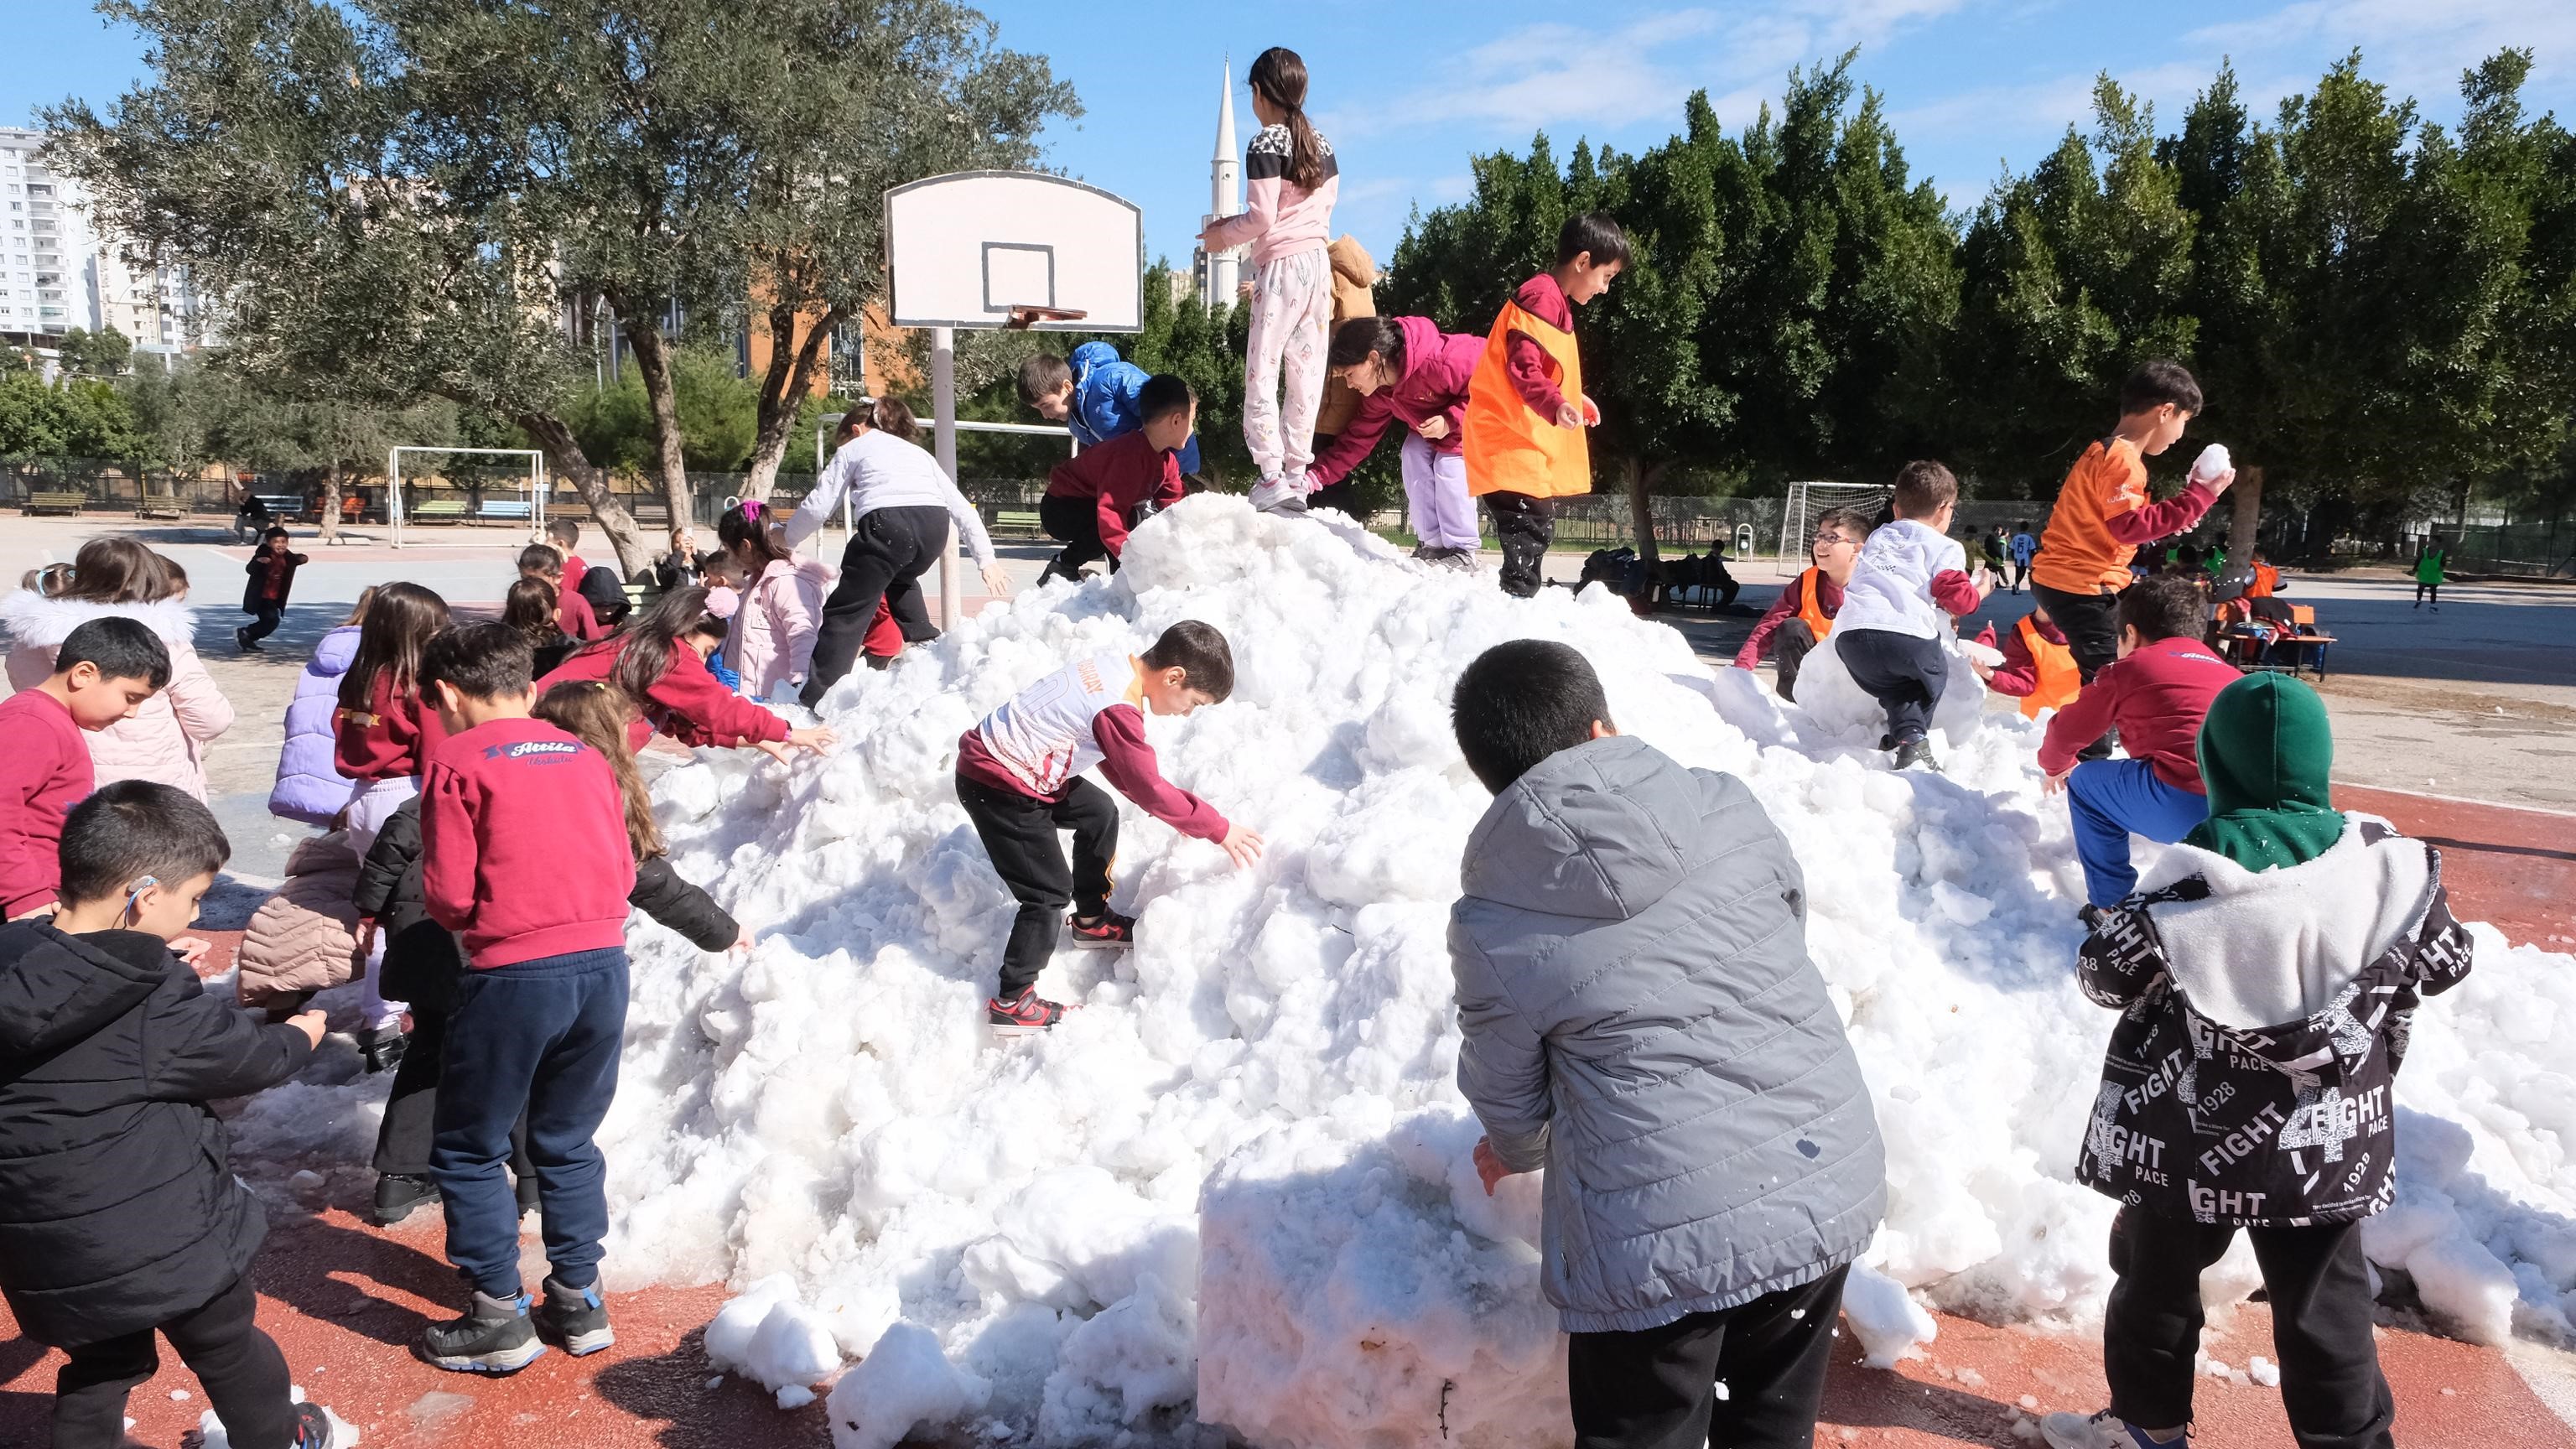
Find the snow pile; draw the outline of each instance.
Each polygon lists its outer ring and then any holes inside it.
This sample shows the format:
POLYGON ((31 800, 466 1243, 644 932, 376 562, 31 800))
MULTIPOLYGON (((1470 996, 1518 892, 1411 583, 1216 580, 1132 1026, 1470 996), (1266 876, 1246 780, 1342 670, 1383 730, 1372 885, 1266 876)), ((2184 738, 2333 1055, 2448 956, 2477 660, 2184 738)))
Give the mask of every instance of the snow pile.
MULTIPOLYGON (((841 1443, 888 1443, 915 1423, 1050 1444, 1192 1442, 1220 1422, 1255 1444, 1557 1444, 1568 1437, 1554 1317, 1537 1294, 1535 1177, 1484 1196, 1468 1158, 1478 1130, 1458 1096, 1445 927, 1465 835, 1489 801, 1455 754, 1445 704, 1458 673, 1486 646, 1517 636, 1567 640, 1596 663, 1618 724, 1684 762, 1743 775, 1796 848, 1809 884, 1809 940, 1869 1076, 1889 1153, 1890 1215, 1850 1293, 1862 1348, 1888 1362, 1930 1329, 1915 1301, 2003 1320, 2098 1312, 2113 1203, 2069 1181, 2111 1021, 2072 982, 2080 884, 2063 803, 2039 796, 2033 725, 1997 714, 1942 741, 1943 773, 1889 774, 1866 725, 1782 708, 1745 672, 1703 668, 1680 637, 1597 591, 1511 601, 1484 579, 1412 570, 1347 526, 1255 516, 1239 499, 1198 498, 1146 524, 1116 579, 1022 595, 882 673, 858 672, 826 701, 843 748, 787 767, 750 752, 707 752, 654 786, 679 861, 762 937, 747 959, 711 958, 639 920, 622 1086, 603 1133, 612 1193, 611 1286, 720 1280, 761 1286, 724 1324, 725 1361, 775 1389, 806 1389, 826 1355, 859 1360, 831 1393, 841 1443), (1232 639, 1239 681, 1231 703, 1149 726, 1168 773, 1271 841, 1255 870, 1128 810, 1115 903, 1142 918, 1131 954, 1062 952, 1040 989, 1083 1008, 1050 1036, 997 1046, 981 1021, 1013 910, 952 791, 954 740, 985 711, 1074 656, 1142 647, 1179 618, 1207 619, 1232 639)), ((2400 1202, 2365 1241, 2381 1266, 2462 1332, 2564 1334, 2575 1302, 2576 963, 2480 933, 2477 972, 2423 1009, 2404 1074, 2400 1202)), ((301 1086, 255 1098, 238 1125, 250 1144, 364 1157, 377 1085, 301 1086)), ((2254 1282, 2242 1245, 2204 1284, 2241 1295, 2254 1282)))
POLYGON ((832 1324, 801 1302, 793 1278, 781 1273, 754 1284, 724 1306, 704 1334, 704 1347, 710 1361, 771 1388, 781 1408, 800 1408, 815 1398, 811 1386, 829 1380, 841 1367, 842 1357, 832 1324))

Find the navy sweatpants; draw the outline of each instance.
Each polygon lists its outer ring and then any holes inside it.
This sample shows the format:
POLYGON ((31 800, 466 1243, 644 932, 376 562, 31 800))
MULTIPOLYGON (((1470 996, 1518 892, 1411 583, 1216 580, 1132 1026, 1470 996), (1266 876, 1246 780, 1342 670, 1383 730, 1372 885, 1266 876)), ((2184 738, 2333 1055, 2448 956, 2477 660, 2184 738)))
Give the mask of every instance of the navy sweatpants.
POLYGON ((558 1281, 579 1288, 595 1282, 608 1220, 604 1194, 604 1159, 593 1139, 614 1095, 628 992, 627 953, 620 947, 560 955, 465 973, 461 1003, 448 1022, 429 1167, 444 1199, 448 1258, 477 1290, 505 1300, 520 1293, 517 1202, 507 1171, 512 1127, 524 1109, 527 1119, 526 1151, 537 1178, 545 1251, 558 1281))

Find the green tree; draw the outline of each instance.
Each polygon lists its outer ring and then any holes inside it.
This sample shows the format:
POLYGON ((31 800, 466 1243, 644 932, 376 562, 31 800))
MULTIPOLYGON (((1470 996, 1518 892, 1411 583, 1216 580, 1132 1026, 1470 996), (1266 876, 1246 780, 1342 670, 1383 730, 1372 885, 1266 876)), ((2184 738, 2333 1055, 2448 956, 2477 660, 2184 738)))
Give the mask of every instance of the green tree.
POLYGON ((62 369, 78 377, 111 378, 128 372, 132 348, 131 341, 112 325, 94 333, 78 327, 71 328, 57 339, 56 348, 62 369))

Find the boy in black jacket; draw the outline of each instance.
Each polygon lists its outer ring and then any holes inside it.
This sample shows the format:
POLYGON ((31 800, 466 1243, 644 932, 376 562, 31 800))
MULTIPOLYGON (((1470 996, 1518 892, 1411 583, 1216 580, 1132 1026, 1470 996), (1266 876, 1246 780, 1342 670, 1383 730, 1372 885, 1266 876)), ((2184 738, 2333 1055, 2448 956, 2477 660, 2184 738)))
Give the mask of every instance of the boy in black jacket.
MULTIPOLYGON (((388 818, 363 864, 354 895, 363 938, 380 931, 386 939, 383 981, 404 990, 414 1019, 411 1047, 397 1068, 383 1116, 373 1164, 379 1174, 374 1203, 376 1221, 390 1226, 439 1195, 428 1171, 445 1024, 458 1003, 458 982, 468 967, 456 937, 429 917, 425 901, 418 799, 414 797, 388 818)), ((708 952, 723 952, 742 940, 738 924, 701 889, 677 874, 666 857, 657 854, 638 860, 630 903, 708 952)), ((535 1171, 526 1156, 524 1116, 513 1136, 512 1170, 521 1215, 537 1207, 535 1171)))
POLYGON ((295 572, 310 559, 289 549, 290 533, 282 526, 271 526, 264 532, 260 547, 246 566, 247 581, 240 611, 254 616, 254 623, 235 629, 237 647, 246 652, 261 652, 259 642, 277 629, 289 601, 295 572))
POLYGON ((207 1104, 287 1080, 305 1064, 324 1030, 318 1010, 271 1026, 209 995, 173 951, 201 956, 205 944, 183 936, 230 846, 205 805, 176 787, 130 779, 100 788, 70 812, 60 841, 61 907, 51 921, 0 926, 0 1288, 26 1337, 65 1349, 70 1361, 58 1372, 52 1443, 59 1449, 120 1446, 127 1393, 158 1370, 154 1333, 168 1337, 241 1449, 328 1449, 331 1425, 316 1406, 290 1402, 288 1369, 276 1345, 254 1325, 256 1298, 246 1272, 266 1229, 261 1206, 228 1168, 228 1135, 207 1104))

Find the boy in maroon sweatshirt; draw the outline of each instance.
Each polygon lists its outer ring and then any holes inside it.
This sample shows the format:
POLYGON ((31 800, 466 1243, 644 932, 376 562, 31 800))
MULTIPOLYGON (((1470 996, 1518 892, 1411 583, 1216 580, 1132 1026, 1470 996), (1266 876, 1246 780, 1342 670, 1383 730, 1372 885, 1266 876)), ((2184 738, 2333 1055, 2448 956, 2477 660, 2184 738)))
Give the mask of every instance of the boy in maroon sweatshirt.
POLYGON ((448 1255, 474 1292, 464 1317, 425 1329, 420 1354, 442 1369, 512 1373, 542 1354, 549 1339, 582 1356, 614 1343, 596 1283, 607 1221, 602 1158, 593 1137, 613 1097, 628 989, 623 933, 635 871, 618 783, 606 759, 557 727, 532 718, 531 650, 520 632, 496 622, 442 630, 425 649, 420 675, 449 732, 429 761, 421 792, 422 880, 428 914, 461 935, 470 964, 448 1023, 429 1167, 445 1202, 448 1255), (507 1174, 512 1126, 525 1113, 527 1155, 535 1169, 550 1276, 533 1320, 518 1268, 518 1209, 507 1174))
POLYGON ((2117 659, 2084 684, 2076 699, 2051 717, 2038 758, 2049 792, 2066 792, 2089 897, 2084 913, 2116 905, 2134 891, 2137 875, 2130 863, 2130 834, 2173 844, 2207 818, 2207 800, 2197 758, 2198 735, 2212 699, 2241 675, 2202 644, 2203 602, 2193 579, 2161 575, 2134 585, 2119 597, 2117 659), (2127 758, 2078 761, 2079 752, 2115 725, 2127 758))
POLYGON ((1178 453, 1191 441, 1195 422, 1195 394, 1178 376, 1163 374, 1150 377, 1138 391, 1141 427, 1085 449, 1052 470, 1039 519, 1050 536, 1067 543, 1041 574, 1040 585, 1054 578, 1077 579, 1087 563, 1106 556, 1114 573, 1131 528, 1185 495, 1178 453))
POLYGON ((12 920, 52 912, 60 888, 59 845, 66 815, 95 787, 94 769, 83 732, 100 730, 134 715, 141 704, 168 683, 172 667, 166 647, 146 625, 127 617, 107 616, 81 623, 63 639, 50 677, 1 701, 0 705, 0 839, 0 919, 12 920))

